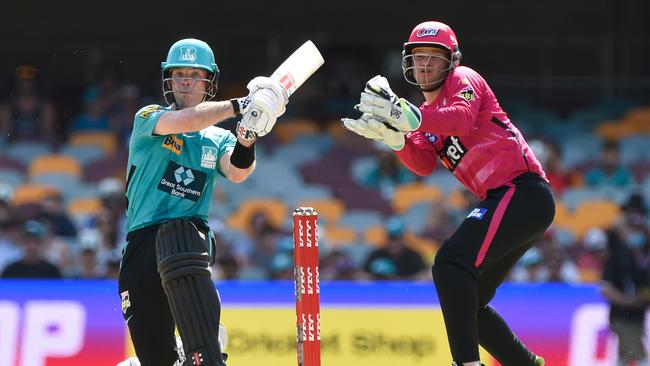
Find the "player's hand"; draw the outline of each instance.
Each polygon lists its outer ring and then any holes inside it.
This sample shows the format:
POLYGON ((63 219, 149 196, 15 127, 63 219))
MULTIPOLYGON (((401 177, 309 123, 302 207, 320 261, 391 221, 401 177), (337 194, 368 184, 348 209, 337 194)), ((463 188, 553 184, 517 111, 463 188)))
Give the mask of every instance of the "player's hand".
POLYGON ((258 76, 253 79, 248 83, 247 88, 251 94, 261 89, 268 89, 272 91, 277 97, 280 102, 278 105, 278 108, 276 116, 279 117, 285 112, 288 101, 287 93, 286 91, 279 82, 275 80, 268 77, 258 76))
POLYGON ((272 129, 276 122, 277 118, 278 105, 282 103, 274 92, 268 89, 259 89, 249 95, 250 99, 250 105, 242 114, 242 118, 238 123, 236 129, 237 135, 245 140, 253 140, 259 136, 263 136, 269 133, 272 129))
POLYGON ((374 116, 365 113, 363 114, 357 110, 357 114, 352 116, 352 118, 345 118, 341 119, 344 126, 349 130, 363 137, 383 142, 392 149, 397 151, 402 150, 405 144, 405 133, 397 130, 385 122, 374 116))
POLYGON ((414 131, 420 127, 422 118, 419 108, 418 108, 403 98, 399 98, 391 89, 386 78, 382 76, 378 75, 368 81, 364 90, 361 94, 361 102, 359 106, 359 111, 381 118, 397 129, 404 132, 414 131))

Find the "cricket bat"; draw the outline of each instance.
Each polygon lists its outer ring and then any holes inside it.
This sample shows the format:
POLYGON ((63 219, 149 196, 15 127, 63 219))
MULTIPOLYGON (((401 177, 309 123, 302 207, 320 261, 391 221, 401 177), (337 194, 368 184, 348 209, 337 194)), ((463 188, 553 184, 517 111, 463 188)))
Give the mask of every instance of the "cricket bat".
POLYGON ((287 93, 287 97, 290 97, 317 69, 324 64, 324 59, 319 51, 312 41, 307 41, 285 60, 273 73, 270 78, 277 80, 282 86, 287 93))

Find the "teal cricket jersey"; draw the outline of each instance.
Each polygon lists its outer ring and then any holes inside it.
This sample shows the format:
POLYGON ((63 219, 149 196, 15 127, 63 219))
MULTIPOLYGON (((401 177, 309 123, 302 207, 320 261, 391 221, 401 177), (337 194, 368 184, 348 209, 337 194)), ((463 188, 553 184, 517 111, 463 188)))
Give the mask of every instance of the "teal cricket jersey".
POLYGON ((199 218, 207 221, 216 174, 223 175, 219 167, 219 161, 223 155, 234 148, 236 141, 235 135, 226 130, 212 126, 197 132, 162 136, 154 135, 153 130, 161 115, 171 110, 171 107, 163 107, 159 105, 150 105, 139 110, 135 117, 130 141, 127 171, 127 232, 176 218, 199 218))

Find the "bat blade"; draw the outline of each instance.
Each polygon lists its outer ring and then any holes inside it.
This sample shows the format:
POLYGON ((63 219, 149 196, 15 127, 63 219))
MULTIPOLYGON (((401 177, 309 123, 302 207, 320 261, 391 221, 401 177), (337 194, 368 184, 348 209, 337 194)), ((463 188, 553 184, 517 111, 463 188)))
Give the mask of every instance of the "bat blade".
POLYGON ((324 64, 324 59, 319 51, 312 41, 307 41, 283 62, 272 74, 271 78, 279 81, 287 93, 287 97, 290 97, 317 69, 324 64))

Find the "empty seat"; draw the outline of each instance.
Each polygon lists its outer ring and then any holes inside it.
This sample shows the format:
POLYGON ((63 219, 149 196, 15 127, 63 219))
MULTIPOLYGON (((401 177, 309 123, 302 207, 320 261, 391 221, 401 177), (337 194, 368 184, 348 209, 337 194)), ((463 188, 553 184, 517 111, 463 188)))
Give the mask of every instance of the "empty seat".
POLYGON ((52 187, 36 185, 30 184, 18 186, 14 192, 12 202, 18 206, 30 204, 39 204, 45 199, 54 195, 58 194, 58 191, 52 187))
POLYGON ((231 228, 243 231, 249 231, 249 224, 252 217, 254 215, 258 212, 264 212, 275 227, 281 227, 285 218, 288 214, 288 210, 284 203, 278 200, 272 199, 255 199, 253 200, 244 201, 236 212, 228 220, 228 224, 231 228))
POLYGON ((335 198, 323 199, 314 199, 310 198, 299 202, 297 205, 299 207, 313 207, 316 211, 320 220, 320 218, 324 218, 328 224, 335 225, 343 214, 345 211, 344 203, 340 200, 335 198))
POLYGON ((420 183, 413 183, 409 184, 398 186, 394 193, 392 201, 392 206, 397 213, 402 213, 406 211, 415 204, 423 202, 433 202, 441 198, 442 194, 441 190, 436 187, 420 183))
POLYGON ((117 146, 117 138, 115 134, 110 132, 78 132, 70 135, 69 140, 69 145, 88 145, 101 147, 105 151, 107 155, 112 155, 115 153, 117 146))
POLYGON ((33 177, 37 175, 54 173, 55 174, 67 174, 76 177, 81 177, 81 165, 73 158, 66 156, 56 154, 58 155, 50 155, 42 156, 34 160, 29 167, 29 176, 33 177))
POLYGON ((27 166, 32 161, 38 157, 45 155, 51 154, 51 148, 47 145, 42 143, 30 142, 17 142, 7 148, 5 154, 9 157, 16 160, 20 161, 23 165, 27 166))

